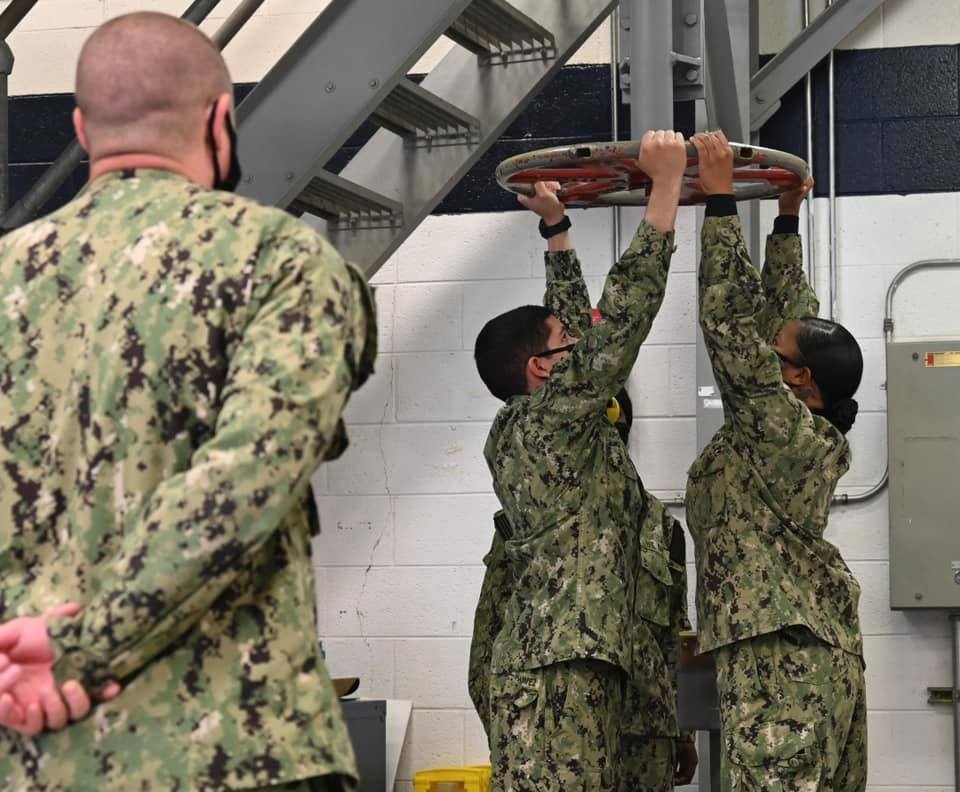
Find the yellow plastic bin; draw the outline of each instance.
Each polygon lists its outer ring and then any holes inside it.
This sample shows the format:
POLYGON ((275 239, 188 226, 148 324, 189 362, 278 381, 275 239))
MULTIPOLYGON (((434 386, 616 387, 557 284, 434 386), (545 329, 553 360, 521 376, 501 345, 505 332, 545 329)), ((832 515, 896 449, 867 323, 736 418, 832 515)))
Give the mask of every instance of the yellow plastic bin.
POLYGON ((414 792, 489 792, 490 778, 491 773, 489 765, 457 768, 438 768, 416 772, 414 779, 414 792))
POLYGON ((477 766, 469 766, 467 769, 479 771, 481 774, 481 788, 482 792, 489 792, 492 773, 492 769, 491 765, 479 765, 477 766))

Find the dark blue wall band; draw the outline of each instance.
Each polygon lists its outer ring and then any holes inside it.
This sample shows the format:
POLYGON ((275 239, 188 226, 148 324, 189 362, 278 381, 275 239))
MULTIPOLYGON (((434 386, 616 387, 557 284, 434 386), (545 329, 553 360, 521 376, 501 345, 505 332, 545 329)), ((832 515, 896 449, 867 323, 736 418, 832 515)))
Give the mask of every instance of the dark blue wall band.
MULTIPOLYGON (((960 190, 960 46, 933 46, 889 49, 841 51, 836 54, 836 87, 837 195, 859 195, 960 190)), ((611 139, 609 70, 608 66, 566 66, 437 208, 437 213, 451 213, 517 209, 515 198, 495 185, 493 168, 504 158, 528 150, 585 141, 602 141, 611 139)), ((18 199, 71 140, 72 95, 14 97, 10 102, 10 175, 12 200, 18 199)), ((805 156, 805 123, 804 90, 801 82, 784 97, 782 106, 761 132, 761 144, 805 156)), ((827 92, 825 63, 814 70, 815 174, 818 194, 825 195, 829 188, 827 168, 827 92)), ((371 135, 375 127, 365 123, 327 166, 337 173, 371 135)), ((61 205, 81 188, 87 175, 83 165, 44 210, 61 205)), ((675 104, 675 127, 688 134, 693 132, 693 103, 675 104)), ((621 138, 630 138, 629 107, 618 107, 621 138)), ((237 85, 238 99, 246 95, 253 86, 237 85)))

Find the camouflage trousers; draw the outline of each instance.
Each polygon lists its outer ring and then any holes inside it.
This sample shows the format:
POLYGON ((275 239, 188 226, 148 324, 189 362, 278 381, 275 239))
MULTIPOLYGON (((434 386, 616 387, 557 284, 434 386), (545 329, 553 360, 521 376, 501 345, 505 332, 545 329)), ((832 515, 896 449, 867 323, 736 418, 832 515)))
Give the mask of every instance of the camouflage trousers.
POLYGON ((490 745, 493 774, 490 792, 666 792, 673 788, 674 748, 671 738, 648 738, 622 734, 625 681, 623 670, 604 662, 593 660, 572 660, 533 670, 494 674, 491 679, 490 745))
POLYGON ((792 628, 727 645, 715 651, 724 747, 721 772, 723 792, 861 792, 866 788, 867 732, 864 676, 861 658, 824 643, 805 628, 792 628))
POLYGON ((257 792, 352 792, 356 787, 352 780, 345 776, 335 774, 309 779, 305 779, 284 784, 262 788, 257 792))
POLYGON ((622 792, 668 792, 674 788, 673 780, 676 763, 675 738, 651 737, 623 733, 621 741, 621 759, 618 789, 622 792))

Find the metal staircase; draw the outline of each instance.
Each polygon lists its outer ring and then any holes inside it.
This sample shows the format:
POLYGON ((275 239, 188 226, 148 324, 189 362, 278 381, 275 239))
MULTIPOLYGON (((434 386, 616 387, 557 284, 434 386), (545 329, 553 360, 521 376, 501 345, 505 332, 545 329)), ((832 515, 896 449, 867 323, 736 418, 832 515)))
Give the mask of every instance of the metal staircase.
POLYGON ((613 9, 615 0, 362 0, 334 0, 238 108, 240 147, 246 176, 238 192, 269 204, 289 208, 323 231, 344 256, 359 265, 370 277, 434 208, 613 9), (380 127, 337 176, 324 168, 354 132, 367 120, 380 127), (444 34, 457 44, 418 86, 405 76, 425 51, 444 34))
MULTIPOLYGON (((237 192, 300 214, 323 231, 341 252, 371 276, 453 187, 611 11, 618 0, 333 0, 238 108, 240 151, 246 176, 237 192), (338 175, 324 169, 359 126, 369 121, 380 128, 338 175), (445 35, 457 44, 419 85, 406 76, 428 48, 445 35)), ((0 15, 0 233, 30 221, 81 163, 85 154, 75 140, 14 207, 6 207, 6 79, 14 60, 3 40, 39 0, 10 0, 0 15)), ((222 49, 266 0, 241 0, 212 39, 222 49)), ((182 17, 199 25, 220 0, 193 0, 182 17)))

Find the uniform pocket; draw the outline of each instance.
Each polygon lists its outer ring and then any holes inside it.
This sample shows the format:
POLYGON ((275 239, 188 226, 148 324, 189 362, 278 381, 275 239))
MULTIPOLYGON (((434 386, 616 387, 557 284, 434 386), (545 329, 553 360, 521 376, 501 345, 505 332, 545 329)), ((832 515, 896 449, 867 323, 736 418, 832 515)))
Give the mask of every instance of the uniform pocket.
POLYGON ((789 720, 754 723, 748 728, 741 726, 732 737, 728 737, 728 751, 731 761, 732 789, 738 792, 754 792, 761 790, 772 792, 787 792, 787 790, 818 789, 820 777, 820 751, 814 724, 789 720))
POLYGON ((725 510, 728 485, 728 476, 724 467, 715 461, 711 464, 701 466, 698 461, 690 470, 685 500, 685 507, 687 515, 687 524, 695 538, 721 522, 725 510))
POLYGON ((512 671, 494 675, 491 680, 491 745, 495 742, 511 746, 506 752, 506 757, 511 760, 527 759, 542 760, 544 744, 543 738, 544 726, 544 681, 542 672, 512 671))
POLYGON ((638 573, 636 605, 638 615, 645 620, 664 627, 671 625, 671 593, 673 585, 673 579, 668 556, 664 548, 653 544, 642 544, 640 552, 641 568, 638 573))

